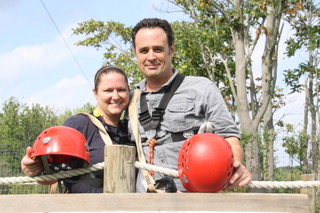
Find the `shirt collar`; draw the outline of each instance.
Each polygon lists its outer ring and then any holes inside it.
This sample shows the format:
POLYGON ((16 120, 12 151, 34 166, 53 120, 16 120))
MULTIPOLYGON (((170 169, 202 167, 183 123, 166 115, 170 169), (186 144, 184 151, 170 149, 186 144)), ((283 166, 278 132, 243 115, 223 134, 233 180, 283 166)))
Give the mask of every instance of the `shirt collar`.
POLYGON ((98 110, 96 107, 93 112, 93 114, 95 117, 99 117, 103 116, 98 110))
MULTIPOLYGON (((178 73, 178 70, 177 69, 173 69, 173 74, 169 80, 164 84, 161 87, 157 92, 162 90, 164 89, 171 83, 178 73)), ((143 92, 147 92, 146 89, 146 78, 145 78, 137 84, 135 86, 136 88, 141 90, 143 92)))

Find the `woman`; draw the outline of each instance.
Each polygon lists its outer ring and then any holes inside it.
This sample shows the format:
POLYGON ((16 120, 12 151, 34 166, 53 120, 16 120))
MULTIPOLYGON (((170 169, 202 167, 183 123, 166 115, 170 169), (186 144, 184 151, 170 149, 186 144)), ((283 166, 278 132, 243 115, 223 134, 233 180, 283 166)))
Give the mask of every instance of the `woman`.
MULTIPOLYGON (((118 144, 133 145, 130 141, 126 121, 120 119, 122 113, 127 107, 129 103, 129 88, 127 76, 120 68, 112 66, 107 66, 98 70, 95 76, 93 93, 97 101, 97 106, 92 114, 99 119, 106 129, 107 132, 114 143, 118 144)), ((90 160, 90 164, 95 164, 104 161, 104 148, 105 144, 97 128, 86 115, 78 114, 67 119, 63 125, 71 127, 81 132, 85 137, 89 145, 90 160)), ((79 176, 64 180, 63 182, 69 193, 103 193, 103 171, 99 171, 87 175, 79 176)), ((22 171, 29 176, 34 176, 40 174, 43 170, 42 162, 38 159, 30 159, 31 147, 27 147, 26 153, 21 162, 22 171)))

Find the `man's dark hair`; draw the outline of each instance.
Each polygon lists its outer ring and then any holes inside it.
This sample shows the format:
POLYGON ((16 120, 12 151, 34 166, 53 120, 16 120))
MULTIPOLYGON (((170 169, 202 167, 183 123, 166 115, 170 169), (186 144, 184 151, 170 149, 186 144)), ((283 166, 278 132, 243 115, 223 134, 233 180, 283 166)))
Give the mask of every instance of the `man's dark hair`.
POLYGON ((135 50, 136 46, 135 45, 135 40, 137 32, 141 29, 144 28, 159 28, 163 29, 167 36, 168 44, 170 48, 174 43, 174 35, 171 26, 168 21, 162 19, 154 18, 145 18, 136 24, 134 28, 133 27, 131 35, 132 39, 132 43, 135 50))

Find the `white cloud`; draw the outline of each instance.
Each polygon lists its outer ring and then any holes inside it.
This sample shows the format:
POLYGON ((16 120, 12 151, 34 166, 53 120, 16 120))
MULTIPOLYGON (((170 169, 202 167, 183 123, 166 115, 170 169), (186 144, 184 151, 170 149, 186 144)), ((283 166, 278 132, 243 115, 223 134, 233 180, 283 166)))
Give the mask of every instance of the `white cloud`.
POLYGON ((84 79, 81 75, 77 75, 72 78, 64 78, 55 84, 49 86, 43 90, 37 92, 26 98, 26 102, 30 104, 35 103, 41 103, 41 105, 46 105, 58 110, 59 112, 63 112, 67 108, 72 109, 83 106, 85 103, 90 102, 91 104, 95 104, 95 100, 91 89, 86 79, 84 79))
POLYGON ((10 81, 20 76, 27 75, 31 73, 35 73, 45 68, 53 66, 59 63, 69 56, 59 50, 59 43, 53 43, 51 44, 46 44, 31 46, 21 46, 16 48, 11 52, 4 54, 0 55, 0 63, 2 66, 2 70, 0 74, 0 81, 10 81))
POLYGON ((0 83, 3 81, 7 82, 23 76, 28 75, 32 73, 36 73, 47 68, 51 68, 67 60, 71 57, 70 51, 69 53, 64 43, 60 37, 57 37, 53 42, 34 45, 19 46, 9 52, 4 53, 0 55, 1 72, 0 73, 0 83))

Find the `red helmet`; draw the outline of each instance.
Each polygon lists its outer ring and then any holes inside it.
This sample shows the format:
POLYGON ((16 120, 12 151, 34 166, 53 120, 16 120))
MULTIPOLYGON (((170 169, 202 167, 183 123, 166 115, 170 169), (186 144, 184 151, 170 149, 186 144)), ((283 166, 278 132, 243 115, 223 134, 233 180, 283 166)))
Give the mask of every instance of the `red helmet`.
POLYGON ((218 192, 224 190, 228 184, 228 182, 233 174, 234 169, 233 164, 234 161, 233 154, 230 144, 222 137, 211 133, 201 133, 193 136, 184 143, 180 151, 178 159, 178 171, 180 180, 188 192, 218 192))
POLYGON ((64 170, 69 170, 79 168, 83 168, 89 164, 89 155, 87 143, 86 139, 80 132, 75 129, 69 127, 63 126, 54 126, 56 127, 51 127, 43 131, 37 138, 34 143, 32 151, 31 158, 41 158, 46 173, 51 173, 58 172, 64 170))

